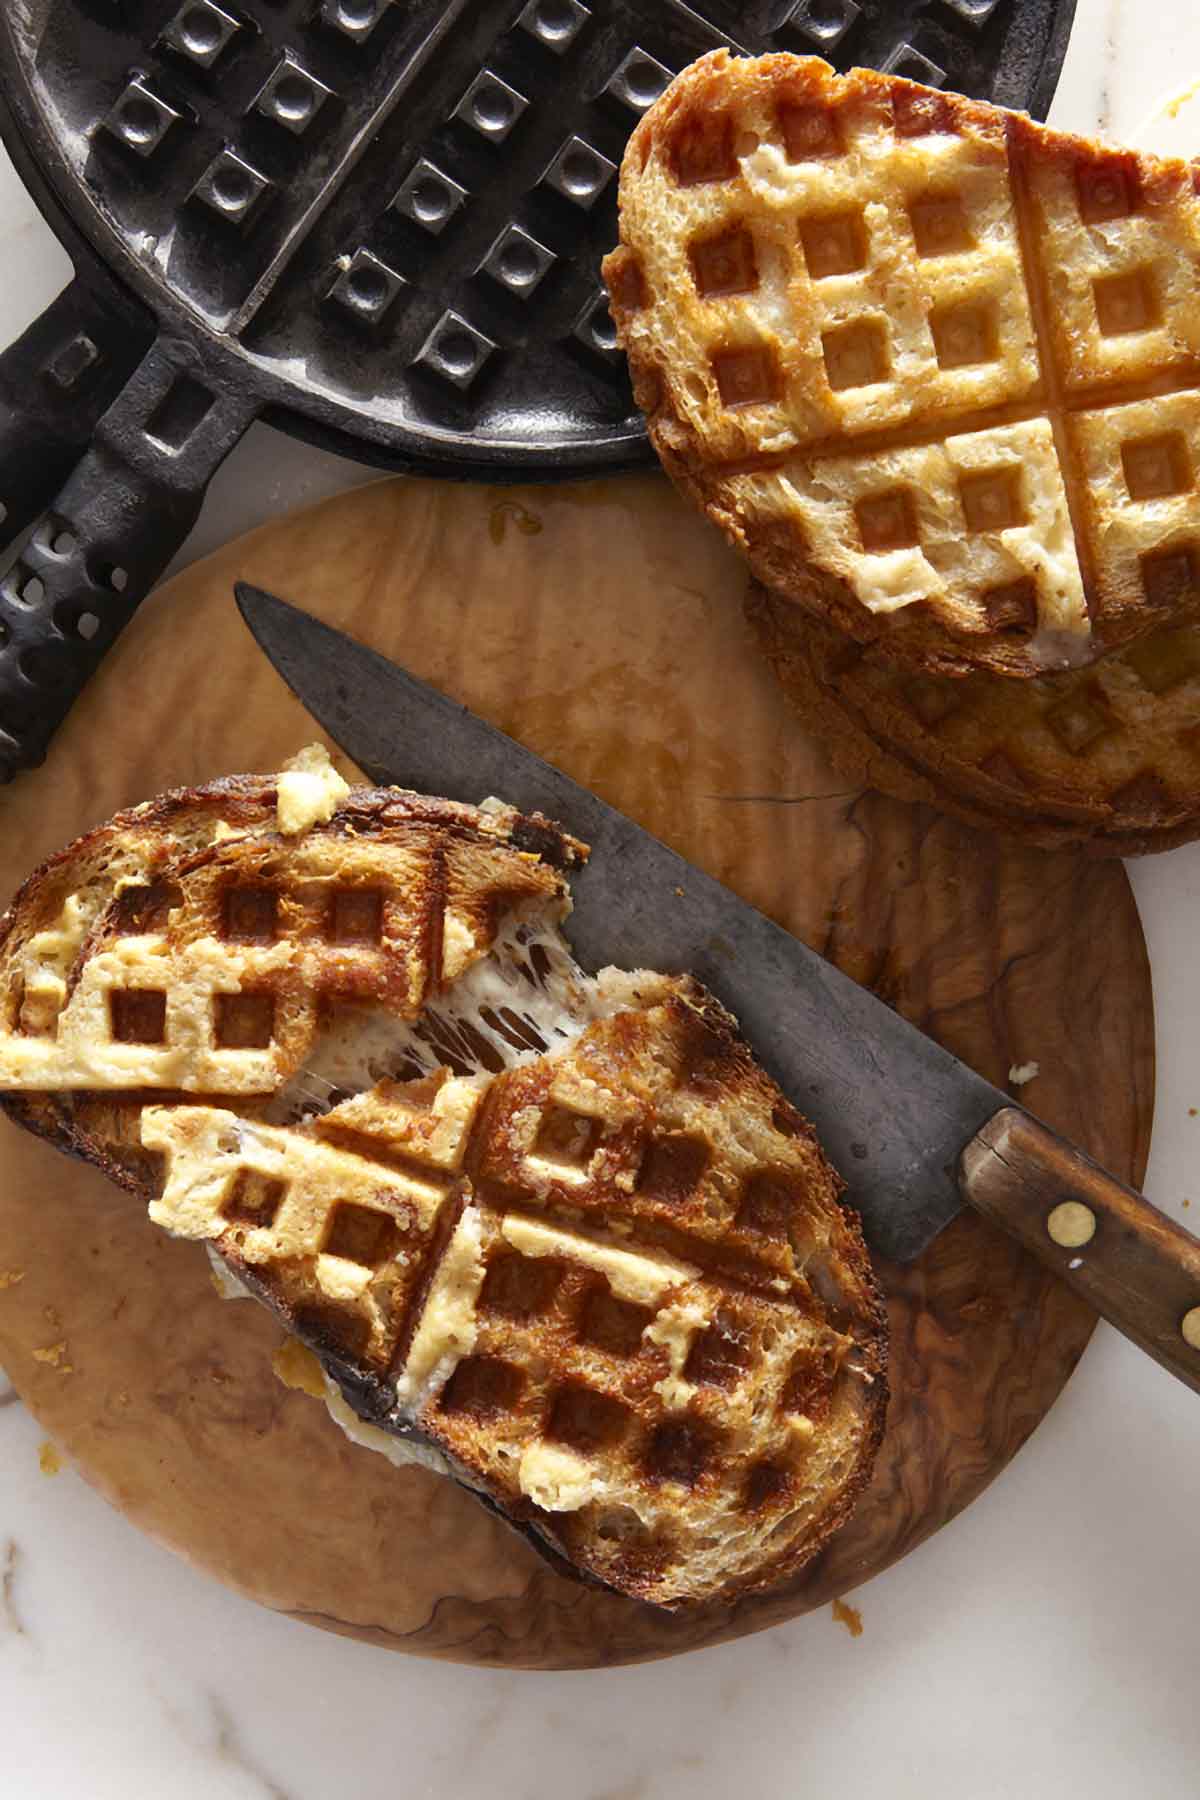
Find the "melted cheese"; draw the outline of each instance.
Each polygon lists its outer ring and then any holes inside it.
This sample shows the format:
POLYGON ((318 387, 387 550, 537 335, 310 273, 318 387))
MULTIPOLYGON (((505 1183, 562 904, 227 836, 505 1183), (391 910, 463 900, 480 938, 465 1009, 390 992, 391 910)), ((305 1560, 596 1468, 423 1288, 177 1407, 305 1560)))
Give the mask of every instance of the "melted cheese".
POLYGON ((285 1387, 308 1394, 312 1397, 324 1400, 326 1391, 326 1380, 318 1357, 297 1339, 289 1337, 272 1355, 272 1366, 277 1378, 285 1387))
POLYGON ((519 1489, 543 1510, 554 1512, 569 1512, 578 1510, 604 1493, 606 1484, 598 1479, 586 1461, 572 1451, 539 1439, 527 1445, 520 1459, 518 1478, 519 1489))
POLYGON ((323 744, 311 744, 290 759, 277 779, 277 818, 279 831, 286 836, 300 835, 316 824, 330 821, 339 803, 350 793, 350 786, 336 770, 323 744))
POLYGON ((403 1438, 364 1421, 354 1412, 334 1382, 324 1376, 325 1391, 324 1402, 332 1420, 353 1444, 384 1456, 396 1467, 420 1466, 438 1475, 451 1475, 452 1469, 448 1459, 432 1445, 412 1439, 403 1438))
POLYGON ((695 1386, 683 1378, 683 1372, 695 1334, 710 1325, 710 1309, 698 1297, 679 1301, 664 1309, 644 1333, 646 1340, 667 1349, 670 1373, 654 1385, 669 1409, 676 1410, 684 1408, 695 1392, 695 1386))
POLYGON ((605 1275, 615 1296, 641 1305, 657 1305, 667 1290, 696 1278, 698 1272, 694 1267, 662 1253, 652 1258, 533 1220, 515 1216, 504 1218, 500 1229, 506 1240, 526 1257, 548 1256, 576 1261, 605 1275))
POLYGON ((473 1350, 477 1335, 476 1306, 484 1275, 482 1251, 482 1216, 474 1207, 467 1206, 457 1224, 437 1270, 404 1369, 396 1384, 397 1399, 404 1412, 415 1413, 429 1396, 444 1386, 460 1360, 473 1350))
MULTIPOLYGON (((289 1146, 280 1133, 264 1131, 226 1110, 200 1107, 146 1107, 141 1114, 141 1139, 143 1146, 170 1158, 164 1191, 147 1208, 152 1222, 176 1236, 196 1241, 220 1238, 227 1226, 224 1211, 232 1178, 245 1165, 269 1179, 293 1179, 296 1173, 295 1164, 308 1146, 289 1146)), ((271 1233, 250 1232, 252 1244, 260 1236, 265 1246, 271 1233)))
POLYGON ((447 983, 454 981, 464 972, 479 953, 479 948, 473 929, 465 917, 453 908, 448 907, 444 910, 442 940, 442 982, 447 983))
POLYGON ((443 958, 462 969, 445 990, 426 1004, 419 1020, 405 1018, 379 1005, 343 1008, 313 1046, 303 1065, 270 1102, 267 1117, 282 1124, 330 1106, 332 1097, 363 1091, 381 1081, 435 1073, 452 1057, 455 1064, 483 1075, 482 1056, 489 1071, 518 1066, 569 1047, 589 1024, 640 1003, 655 985, 668 985, 662 976, 605 969, 596 977, 585 976, 572 957, 559 929, 569 904, 553 909, 540 900, 534 907, 516 908, 505 917, 489 951, 483 951, 461 920, 448 911, 443 929, 451 931, 452 943, 443 958))
POLYGON ((385 1457, 396 1467, 420 1466, 438 1475, 449 1475, 451 1471, 448 1459, 432 1445, 400 1437, 361 1419, 353 1410, 338 1387, 324 1371, 317 1356, 296 1339, 289 1338, 273 1355, 272 1364, 277 1378, 286 1386, 322 1400, 331 1419, 351 1443, 385 1457))
POLYGON ((244 1299, 252 1301, 255 1297, 243 1282, 233 1272, 224 1261, 210 1241, 204 1245, 209 1262, 213 1284, 220 1298, 229 1301, 244 1299))
POLYGON ((34 935, 25 948, 22 964, 24 990, 20 1018, 21 1029, 28 1033, 51 1032, 67 998, 67 979, 82 946, 95 912, 95 905, 86 906, 80 896, 72 895, 65 900, 57 925, 34 935))

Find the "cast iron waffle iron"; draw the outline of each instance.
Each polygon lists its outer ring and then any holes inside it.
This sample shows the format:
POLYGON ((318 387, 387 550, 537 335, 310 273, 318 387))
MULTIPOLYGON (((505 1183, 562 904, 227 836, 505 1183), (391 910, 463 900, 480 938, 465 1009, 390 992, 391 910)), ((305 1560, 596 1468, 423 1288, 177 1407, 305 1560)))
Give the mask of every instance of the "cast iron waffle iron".
POLYGON ((5 0, 0 17, 0 131, 21 172, 77 263, 76 283, 0 362, 0 544, 11 563, 0 589, 0 778, 38 763, 74 696, 191 528, 212 473, 256 417, 383 466, 477 478, 537 479, 629 468, 649 455, 599 283, 598 260, 615 239, 615 174, 629 130, 678 69, 715 46, 819 52, 843 68, 859 63, 1044 113, 1059 74, 1075 0, 522 0, 5 0))

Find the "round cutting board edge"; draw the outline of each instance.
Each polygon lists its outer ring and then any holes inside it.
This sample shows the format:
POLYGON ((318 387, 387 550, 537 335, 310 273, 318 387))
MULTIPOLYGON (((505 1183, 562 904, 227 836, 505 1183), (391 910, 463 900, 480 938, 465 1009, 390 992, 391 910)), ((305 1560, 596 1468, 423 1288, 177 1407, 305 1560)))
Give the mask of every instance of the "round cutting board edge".
MULTIPOLYGON (((850 791, 790 719, 742 624, 742 566, 657 477, 568 488, 498 489, 388 480, 273 522, 180 574, 143 609, 68 723, 46 768, 0 797, 5 885, 99 818, 148 794, 238 768, 268 768, 319 732, 255 648, 231 603, 234 577, 272 588, 394 656, 540 750, 837 960, 1002 1085, 1011 1062, 1041 1061, 1028 1103, 1127 1179, 1142 1178, 1153 1107, 1153 1018, 1144 939, 1122 869, 993 843, 930 813, 850 791)), ((399 1470, 347 1443, 314 1400, 283 1388, 270 1367, 280 1328, 262 1310, 219 1302, 198 1251, 155 1234, 130 1199, 27 1136, 0 1137, 0 1224, 12 1281, 0 1290, 0 1353, 24 1399, 89 1480, 136 1522, 243 1593, 322 1627, 420 1654, 524 1668, 579 1668, 654 1658, 739 1636, 825 1603, 908 1552, 982 1491, 1049 1409, 1091 1335, 1092 1314, 1013 1245, 973 1217, 958 1219, 911 1269, 883 1269, 893 1329, 892 1411, 874 1482, 850 1525, 794 1584, 726 1607, 669 1615, 563 1578, 465 1492, 420 1470, 399 1470)))

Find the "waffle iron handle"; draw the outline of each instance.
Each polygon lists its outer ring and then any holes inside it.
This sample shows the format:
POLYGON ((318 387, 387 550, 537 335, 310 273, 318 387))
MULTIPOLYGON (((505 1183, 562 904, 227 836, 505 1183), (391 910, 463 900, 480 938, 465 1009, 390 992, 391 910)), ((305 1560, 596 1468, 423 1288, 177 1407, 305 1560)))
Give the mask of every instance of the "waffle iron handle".
POLYGON ((996 1114, 968 1145, 961 1158, 960 1181, 965 1196, 976 1209, 1016 1237, 1121 1332, 1193 1390, 1200 1392, 1200 1241, 1021 1109, 1007 1108, 996 1114))
POLYGON ((76 278, 0 357, 0 548, 14 541, 48 505, 86 449, 98 421, 114 401, 153 341, 153 323, 131 303, 117 307, 76 278))
POLYGON ((28 542, 0 582, 0 782, 43 762, 51 738, 103 656, 184 541, 197 518, 210 478, 256 416, 257 402, 200 374, 197 354, 186 344, 160 337, 95 429, 92 443, 36 525, 28 542))

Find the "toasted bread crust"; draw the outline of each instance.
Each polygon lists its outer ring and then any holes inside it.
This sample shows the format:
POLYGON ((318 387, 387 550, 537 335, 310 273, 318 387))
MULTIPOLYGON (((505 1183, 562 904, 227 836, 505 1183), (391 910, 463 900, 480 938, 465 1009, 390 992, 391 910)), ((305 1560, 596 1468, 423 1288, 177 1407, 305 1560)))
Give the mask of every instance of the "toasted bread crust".
MULTIPOLYGON (((431 1066, 428 1046, 465 1046, 460 997, 503 942, 535 988, 552 980, 537 962, 531 907, 563 911, 563 871, 587 851, 553 824, 387 790, 352 790, 329 821, 294 839, 276 829, 274 782, 247 776, 175 793, 123 813, 50 860, 21 889, 0 925, 5 1111, 63 1151, 88 1161, 148 1206, 155 1222, 201 1242, 311 1350, 361 1419, 438 1449, 452 1474, 576 1575, 671 1608, 730 1599, 784 1579, 821 1550, 868 1483, 886 1412, 886 1318, 859 1227, 810 1128, 757 1066, 730 1016, 692 980, 606 972, 592 1001, 569 985, 572 1023, 557 1041, 545 1007, 523 1015, 516 990, 481 986, 481 1015, 517 1052, 486 1075, 431 1066), (257 1090, 205 1051, 177 1055, 170 1087, 154 1058, 188 1045, 208 1015, 173 989, 202 967, 218 1018, 221 996, 275 985, 274 1036, 286 1037, 295 984, 354 981, 353 1000, 417 1032, 392 1041, 426 1047, 425 1073, 356 1074, 298 1117, 280 1104, 299 1082, 295 1060, 273 1050, 257 1090), (22 1044, 62 1040, 104 967, 165 983, 168 1007, 133 1044, 141 1079, 121 1086, 122 1062, 86 1061, 107 1079, 45 1091, 20 1076, 22 1044), (215 1070, 232 1085, 205 1090, 196 1073, 215 1070), (370 920, 369 944, 339 929, 370 920)), ((319 1009, 301 1051, 314 1071, 335 1028, 319 1009)), ((111 1002, 113 1040, 124 1014, 111 1002)))
POLYGON ((913 804, 929 805, 971 824, 1046 850, 1072 848, 1096 857, 1129 857, 1162 852, 1200 838, 1200 746, 1193 741, 1195 688, 1200 677, 1200 626, 1167 627, 1090 669, 1015 686, 980 672, 961 683, 930 676, 912 679, 872 649, 850 644, 826 625, 798 620, 794 608, 754 584, 747 598, 747 619, 802 727, 820 739, 836 768, 854 782, 913 804), (1075 755, 1047 731, 1046 720, 1069 721, 1077 701, 1109 722, 1109 737, 1075 755), (1161 680, 1173 653, 1178 658, 1178 679, 1160 693, 1147 693, 1136 675, 1137 661, 1161 680))
POLYGON ((1200 605, 1200 500, 1153 446, 1173 433, 1200 447, 1200 336, 1185 291, 1200 219, 1192 169, 1058 133, 1002 110, 861 69, 841 78, 817 59, 778 55, 745 61, 717 51, 684 71, 648 111, 629 142, 621 172, 621 244, 604 263, 614 317, 657 454, 678 488, 718 525, 771 591, 905 667, 958 677, 979 669, 1025 679, 1092 660, 1171 618, 1192 618, 1200 605), (876 332, 880 367, 864 384, 833 369, 843 335, 876 332), (807 152, 790 143, 788 117, 846 135, 807 152), (1179 492, 1169 519, 1146 512, 1146 493, 1179 492), (921 231, 963 232, 948 254, 921 231), (923 206, 943 209, 932 225, 919 223, 923 206))
MULTIPOLYGON (((113 842, 125 837, 143 841, 150 859, 178 860, 185 851, 204 852, 212 847, 216 830, 274 832, 278 790, 276 777, 249 774, 220 777, 208 783, 169 791, 120 812, 49 857, 25 879, 0 918, 0 960, 9 954, 13 933, 31 934, 53 917, 59 893, 76 889, 82 876, 113 842)), ((560 872, 580 866, 587 848, 543 815, 485 814, 475 807, 394 787, 373 789, 364 787, 351 790, 322 832, 343 835, 374 833, 404 818, 464 837, 506 842, 560 872)))

